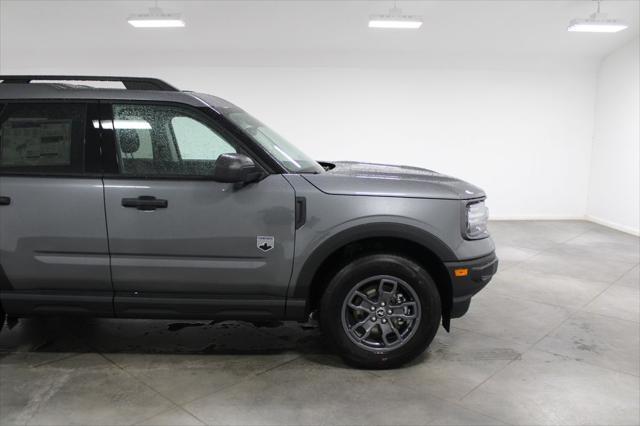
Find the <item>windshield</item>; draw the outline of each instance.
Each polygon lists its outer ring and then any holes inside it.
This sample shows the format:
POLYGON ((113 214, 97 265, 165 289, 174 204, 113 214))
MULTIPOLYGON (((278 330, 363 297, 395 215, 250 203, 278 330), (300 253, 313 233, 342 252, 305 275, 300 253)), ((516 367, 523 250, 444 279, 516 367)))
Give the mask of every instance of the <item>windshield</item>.
POLYGON ((319 173, 323 171, 323 167, 281 136, 261 122, 244 111, 240 110, 226 112, 225 116, 236 125, 247 135, 254 141, 260 145, 274 157, 291 173, 319 173))

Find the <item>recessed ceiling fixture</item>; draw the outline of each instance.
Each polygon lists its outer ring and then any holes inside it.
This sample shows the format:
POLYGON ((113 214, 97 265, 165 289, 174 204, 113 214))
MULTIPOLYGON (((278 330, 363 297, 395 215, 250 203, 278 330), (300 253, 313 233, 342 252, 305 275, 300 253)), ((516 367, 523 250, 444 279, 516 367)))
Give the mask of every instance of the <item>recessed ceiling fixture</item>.
POLYGON ((600 0, 597 0, 597 11, 585 19, 573 19, 568 26, 568 31, 573 32, 604 32, 613 33, 621 31, 627 28, 629 26, 624 22, 617 19, 609 19, 606 14, 600 12, 600 0))
POLYGON ((423 23, 422 17, 414 15, 403 15, 401 9, 397 7, 394 1, 394 7, 390 9, 388 14, 384 15, 371 15, 368 26, 371 28, 404 29, 419 29, 423 23))
POLYGON ((174 28, 185 27, 185 23, 179 14, 171 13, 165 13, 162 9, 157 6, 157 0, 155 2, 155 7, 149 9, 149 12, 145 14, 133 14, 128 19, 128 23, 134 27, 139 28, 174 28))

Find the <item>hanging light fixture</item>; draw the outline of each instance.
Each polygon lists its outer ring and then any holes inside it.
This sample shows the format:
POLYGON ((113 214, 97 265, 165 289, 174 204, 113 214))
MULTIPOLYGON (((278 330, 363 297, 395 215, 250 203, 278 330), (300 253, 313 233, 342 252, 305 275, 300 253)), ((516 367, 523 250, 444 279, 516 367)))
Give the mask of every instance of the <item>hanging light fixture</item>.
POLYGON ((613 33, 621 31, 629 27, 627 24, 621 20, 608 18, 606 14, 600 12, 600 0, 597 0, 597 11, 588 17, 590 18, 582 19, 574 19, 569 23, 568 30, 570 32, 600 32, 613 33))
POLYGON ((394 6, 390 9, 388 14, 384 15, 371 15, 368 26, 372 28, 401 29, 417 29, 421 27, 423 23, 422 17, 414 15, 403 15, 401 9, 397 7, 395 0, 394 2, 394 6))
POLYGON ((149 9, 149 12, 145 14, 132 14, 128 19, 128 23, 134 27, 139 28, 174 28, 185 27, 185 23, 179 14, 169 13, 165 13, 162 9, 158 7, 158 1, 155 0, 155 6, 149 9))

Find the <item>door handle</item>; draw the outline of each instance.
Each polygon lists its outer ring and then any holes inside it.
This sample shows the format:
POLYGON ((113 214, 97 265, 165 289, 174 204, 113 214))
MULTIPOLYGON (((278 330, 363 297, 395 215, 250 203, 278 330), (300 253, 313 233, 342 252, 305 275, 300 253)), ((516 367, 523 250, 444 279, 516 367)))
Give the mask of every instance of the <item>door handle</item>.
POLYGON ((11 201, 11 198, 9 197, 4 196, 0 196, 0 206, 3 206, 10 205, 11 201))
POLYGON ((158 199, 152 196, 140 196, 136 198, 122 198, 122 206, 129 208, 135 208, 139 210, 146 211, 151 211, 155 210, 159 208, 168 208, 168 201, 163 199, 158 199))

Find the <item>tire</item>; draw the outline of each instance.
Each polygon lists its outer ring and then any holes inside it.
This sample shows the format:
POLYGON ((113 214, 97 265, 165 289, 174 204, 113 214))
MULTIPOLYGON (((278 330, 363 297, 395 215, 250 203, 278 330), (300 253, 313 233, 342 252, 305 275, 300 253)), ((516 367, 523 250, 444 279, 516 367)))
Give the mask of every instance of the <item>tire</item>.
POLYGON ((323 331, 331 339, 346 362, 359 368, 382 369, 398 367, 423 353, 435 336, 441 320, 441 303, 439 293, 433 280, 426 270, 411 260, 397 255, 385 254, 373 254, 356 259, 339 270, 329 284, 322 298, 320 308, 320 321, 323 331))

